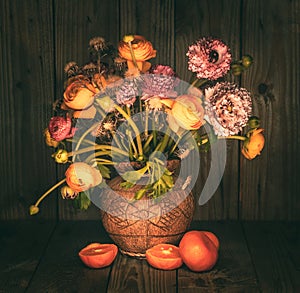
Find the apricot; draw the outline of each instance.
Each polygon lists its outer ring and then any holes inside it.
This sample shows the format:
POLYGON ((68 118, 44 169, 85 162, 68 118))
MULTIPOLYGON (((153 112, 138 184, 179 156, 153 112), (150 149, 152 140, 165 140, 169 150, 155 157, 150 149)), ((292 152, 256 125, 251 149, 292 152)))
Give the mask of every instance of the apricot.
POLYGON ((209 270, 216 264, 218 257, 218 252, 219 242, 217 238, 213 233, 207 231, 203 231, 191 230, 193 231, 186 232, 182 238, 179 244, 179 252, 182 259, 186 266, 191 270, 197 272, 205 271, 209 270))

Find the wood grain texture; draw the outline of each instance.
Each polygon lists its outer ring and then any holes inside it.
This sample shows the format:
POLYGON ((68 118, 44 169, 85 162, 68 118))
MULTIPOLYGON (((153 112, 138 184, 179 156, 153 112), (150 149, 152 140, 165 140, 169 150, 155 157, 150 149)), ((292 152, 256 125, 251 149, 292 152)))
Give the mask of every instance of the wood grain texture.
POLYGON ((300 61, 299 52, 299 37, 300 1, 244 1, 243 14, 243 50, 253 56, 255 61, 252 69, 243 76, 243 85, 248 88, 254 95, 254 114, 261 116, 261 126, 264 130, 266 140, 265 147, 260 157, 250 162, 242 158, 241 163, 241 218, 246 219, 276 219, 299 220, 300 202, 299 198, 300 186, 299 176, 300 170, 300 138, 299 115, 300 111, 299 72, 300 61))
POLYGON ((55 222, 33 221, 23 221, 21 222, 17 221, 3 222, 0 225, 0 255, 1 259, 0 266, 0 292, 24 292, 28 286, 33 275, 38 265, 55 225, 55 222))
POLYGON ((246 241, 244 240, 244 236, 241 224, 237 222, 217 222, 197 221, 192 223, 191 230, 201 230, 213 232, 219 239, 220 243, 219 258, 214 268, 207 272, 198 273, 190 271, 186 266, 184 266, 178 270, 178 288, 180 288, 180 292, 259 292, 257 280, 251 263, 251 259, 248 250, 246 241))
MULTIPOLYGON (((67 63, 71 61, 75 61, 81 66, 89 61, 88 45, 91 38, 99 36, 104 38, 109 42, 116 46, 119 40, 119 0, 92 1, 76 0, 78 1, 66 0, 58 0, 53 3, 55 3, 55 42, 56 64, 56 92, 57 98, 62 96, 63 92, 64 76, 64 68, 67 63)), ((59 200, 59 217, 66 220, 73 219, 100 219, 98 208, 94 206, 86 212, 78 211, 74 209, 71 203, 67 203, 59 200)), ((67 166, 59 166, 59 176, 62 178, 67 166)))
POLYGON ((107 292, 111 293, 116 292, 133 292, 157 293, 170 292, 176 292, 176 270, 170 271, 164 271, 153 268, 149 265, 145 259, 143 260, 132 258, 119 254, 115 262, 111 272, 109 284, 107 292))
MULTIPOLYGON (((0 82, 0 98, 1 102, 0 117, 0 135, 2 142, 0 154, 0 184, 2 188, 0 199, 1 210, 0 219, 23 219, 29 217, 28 207, 56 180, 55 164, 50 157, 51 152, 44 143, 43 132, 49 118, 54 93, 53 40, 53 21, 52 1, 33 1, 14 1, 0 1, 0 22, 1 26, 0 35, 0 69, 1 73, 0 82)), ((47 205, 43 207, 43 213, 37 217, 56 218, 56 200, 55 196, 47 200, 47 205)))
POLYGON ((262 292, 298 292, 300 289, 300 255, 299 251, 300 239, 300 227, 299 222, 288 222, 290 223, 274 222, 265 223, 257 222, 247 222, 243 224, 246 238, 254 267, 256 271, 259 280, 259 284, 262 292))
POLYGON ((66 221, 59 224, 49 243, 49 245, 29 287, 28 292, 105 292, 107 286, 108 278, 110 271, 110 267, 97 270, 90 269, 82 263, 78 255, 80 250, 87 245, 94 242, 109 243, 110 240, 104 231, 99 221, 79 221, 75 223, 71 221, 66 221))
MULTIPOLYGON (((188 83, 193 75, 187 69, 187 59, 186 54, 189 45, 203 37, 211 36, 222 39, 230 48, 234 59, 239 58, 239 54, 240 46, 239 42, 240 26, 240 1, 191 1, 176 0, 175 4, 176 12, 175 25, 176 69, 181 79, 188 83)), ((239 151, 237 142, 229 141, 227 144, 227 160, 225 172, 219 187, 210 200, 203 206, 196 205, 195 219, 238 219, 238 206, 237 202, 238 196, 238 182, 239 178, 238 167, 238 163, 239 151)), ((195 186, 193 191, 197 203, 209 173, 211 162, 211 153, 200 153, 200 159, 199 166, 200 172, 195 186)))
POLYGON ((230 221, 200 221, 192 223, 191 229, 210 231, 216 234, 220 241, 219 258, 214 268, 208 272, 192 273, 184 264, 180 269, 172 271, 166 271, 154 269, 143 259, 132 258, 119 254, 110 267, 99 269, 89 269, 79 260, 78 253, 81 248, 92 242, 111 243, 102 226, 100 221, 61 221, 56 224, 50 221, 3 221, 0 225, 0 292, 121 292, 244 292, 300 292, 300 255, 299 251, 300 237, 300 222, 230 221))
MULTIPOLYGON (((254 113, 260 116, 265 130, 266 144, 261 156, 250 162, 241 156, 238 143, 231 141, 227 143, 227 161, 225 173, 218 189, 210 201, 203 206, 197 206, 194 219, 274 219, 299 220, 300 167, 299 82, 299 38, 300 0, 201 0, 165 0, 161 1, 115 0, 75 0, 46 0, 40 1, 2 0, 0 4, 0 101, 0 136, 3 142, 0 152, 1 219, 28 219, 28 207, 46 190, 63 177, 66 166, 56 166, 51 157, 52 150, 45 145, 42 133, 52 115, 52 102, 63 95, 64 67, 68 61, 77 61, 80 65, 88 61, 88 43, 91 37, 102 36, 116 46, 123 34, 132 33, 142 34, 151 41, 157 51, 157 57, 150 62, 173 65, 182 80, 189 81, 191 74, 187 69, 187 59, 185 55, 189 44, 201 37, 210 35, 220 38, 228 44, 236 60, 242 52, 254 56, 254 64, 241 79, 241 84, 254 94, 254 113)), ((42 218, 56 218, 58 209, 60 219, 99 219, 98 208, 93 206, 88 212, 75 211, 70 202, 58 200, 55 192, 41 204, 42 213, 36 216, 42 218)), ((197 202, 210 168, 210 155, 201 154, 199 178, 193 191, 197 202)))

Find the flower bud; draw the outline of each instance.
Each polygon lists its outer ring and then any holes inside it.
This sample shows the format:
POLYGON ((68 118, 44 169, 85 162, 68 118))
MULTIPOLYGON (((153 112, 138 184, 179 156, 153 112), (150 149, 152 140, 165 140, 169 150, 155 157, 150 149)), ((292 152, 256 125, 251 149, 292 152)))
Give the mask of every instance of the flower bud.
POLYGON ((235 76, 238 76, 242 74, 240 73, 242 73, 244 69, 243 66, 242 66, 239 64, 235 63, 231 65, 232 74, 235 76))
POLYGON ((260 126, 260 122, 259 118, 255 116, 251 116, 248 121, 248 124, 251 130, 252 129, 259 128, 260 126))
POLYGON ((64 164, 68 162, 68 153, 67 151, 63 149, 59 149, 57 152, 52 155, 52 156, 55 160, 57 163, 61 163, 64 164))
POLYGON ((132 35, 126 35, 123 37, 123 41, 127 43, 132 42, 134 40, 134 36, 132 35))
POLYGON ((38 213, 39 212, 39 208, 37 206, 33 205, 31 205, 29 209, 29 211, 30 215, 34 215, 38 213))
POLYGON ((63 199, 75 199, 77 197, 79 193, 70 188, 68 185, 66 185, 61 188, 61 195, 63 199))
POLYGON ((253 62, 253 58, 249 55, 244 55, 242 58, 242 64, 245 68, 249 68, 253 62))

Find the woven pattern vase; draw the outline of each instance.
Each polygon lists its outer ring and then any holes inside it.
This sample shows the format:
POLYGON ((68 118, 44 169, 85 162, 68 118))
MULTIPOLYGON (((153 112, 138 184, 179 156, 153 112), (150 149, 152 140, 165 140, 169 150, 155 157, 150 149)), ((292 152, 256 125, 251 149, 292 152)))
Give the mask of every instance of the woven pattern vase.
POLYGON ((103 225, 111 238, 119 248, 122 253, 128 255, 136 257, 144 257, 147 249, 159 243, 166 243, 177 244, 190 225, 193 215, 195 206, 193 194, 181 189, 182 184, 175 184, 175 186, 165 199, 154 204, 150 201, 142 199, 135 202, 128 202, 128 199, 132 199, 135 193, 140 188, 140 184, 128 189, 121 188, 119 184, 123 181, 120 175, 109 182, 110 189, 105 190, 101 195, 102 205, 104 209, 100 211, 103 225), (136 203, 139 205, 137 209, 136 203))

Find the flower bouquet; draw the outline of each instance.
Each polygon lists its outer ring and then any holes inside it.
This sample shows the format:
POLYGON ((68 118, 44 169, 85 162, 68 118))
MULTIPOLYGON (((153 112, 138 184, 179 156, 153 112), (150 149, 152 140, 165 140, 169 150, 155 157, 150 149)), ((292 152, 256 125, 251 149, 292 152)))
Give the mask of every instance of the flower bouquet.
MULTIPOLYGON (((55 150, 52 156, 57 163, 66 164, 65 177, 46 192, 30 208, 30 215, 38 213, 40 202, 57 187, 61 187, 61 195, 63 199, 72 199, 76 207, 87 209, 92 202, 110 214, 121 217, 119 207, 113 209, 121 193, 127 208, 125 217, 135 221, 136 207, 140 205, 137 218, 150 219, 156 216, 156 204, 165 202, 164 208, 159 213, 166 214, 184 201, 191 192, 199 171, 199 152, 212 150, 220 141, 224 144, 225 139, 236 139, 242 141, 242 153, 249 161, 259 155, 264 145, 264 139, 258 118, 252 115, 252 106, 251 95, 246 89, 226 80, 229 75, 239 75, 250 67, 252 60, 251 56, 247 55, 234 62, 229 48, 223 41, 210 37, 200 39, 187 48, 188 69, 193 72, 193 80, 189 83, 181 80, 173 68, 167 65, 157 64, 153 65, 148 60, 156 57, 156 52, 151 42, 138 35, 126 35, 115 48, 101 37, 91 39, 89 45, 90 61, 82 66, 74 62, 68 63, 65 68, 66 77, 64 95, 54 103, 54 114, 44 132, 46 143, 55 150), (176 190, 185 191, 177 193, 170 205, 170 198, 176 190)), ((210 193, 202 203, 214 192, 210 188, 210 193)), ((191 217, 186 221, 184 230, 190 221, 191 217)))

